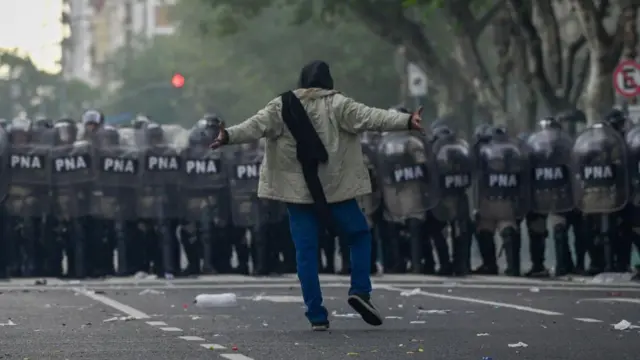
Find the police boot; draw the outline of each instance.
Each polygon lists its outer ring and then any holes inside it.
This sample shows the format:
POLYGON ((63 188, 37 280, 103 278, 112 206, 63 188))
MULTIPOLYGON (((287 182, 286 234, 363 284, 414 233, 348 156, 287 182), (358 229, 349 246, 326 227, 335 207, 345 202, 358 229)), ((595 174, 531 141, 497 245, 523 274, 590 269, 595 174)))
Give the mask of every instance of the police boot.
POLYGON ((511 276, 520 276, 521 266, 521 260, 520 256, 521 246, 521 237, 516 228, 509 226, 502 230, 500 234, 503 242, 506 255, 507 265, 505 272, 506 275, 511 276))
POLYGON ((632 243, 632 233, 631 229, 624 228, 623 233, 616 240, 614 244, 615 248, 615 261, 614 268, 615 272, 622 273, 626 273, 631 271, 632 243))
POLYGON ((346 275, 350 274, 351 270, 350 261, 350 248, 348 243, 349 239, 343 236, 339 236, 338 239, 340 255, 341 259, 341 266, 340 275, 346 275))
POLYGON ((252 235, 252 250, 255 255, 253 258, 253 264, 254 274, 258 276, 264 276, 269 275, 270 271, 270 261, 269 256, 270 254, 267 241, 268 239, 267 226, 258 226, 253 230, 252 235))
POLYGON ((482 265, 473 271, 474 274, 483 275, 498 275, 498 269, 496 255, 496 250, 493 231, 481 230, 476 233, 476 238, 481 257, 482 257, 482 265))
POLYGON ((468 222, 455 220, 452 226, 453 250, 453 274, 457 276, 467 276, 470 272, 470 251, 472 235, 470 225, 468 222))
POLYGON ((427 233, 423 232, 422 221, 417 219, 409 219, 407 222, 409 233, 409 248, 412 273, 419 274, 423 273, 423 270, 432 272, 434 265, 430 265, 434 263, 432 253, 430 240, 427 233), (424 269, 422 262, 423 258, 425 259, 424 269), (431 261, 429 261, 429 254, 431 257, 431 261))
POLYGON ((569 246, 568 235, 568 230, 565 224, 558 224, 554 226, 553 233, 554 243, 555 247, 556 261, 555 276, 565 276, 572 272, 572 265, 570 257, 571 257, 569 246))
POLYGON ((238 266, 235 270, 236 273, 244 275, 249 275, 249 247, 246 235, 246 229, 238 229, 238 235, 235 239, 234 247, 235 247, 238 262, 238 266))
MULTIPOLYGON (((432 235, 433 246, 434 245, 438 259, 439 264, 439 268, 436 275, 445 276, 449 276, 453 273, 452 269, 451 258, 449 248, 447 241, 442 232, 437 232, 432 235)), ((427 256, 427 254, 424 255, 427 256)))
POLYGON ((546 246, 546 236, 538 234, 533 234, 529 233, 529 245, 530 259, 532 263, 532 268, 524 275, 528 277, 539 278, 545 278, 550 276, 548 269, 544 266, 546 246))
POLYGON ((398 223, 386 222, 386 237, 382 247, 387 249, 383 252, 388 255, 385 259, 384 268, 386 273, 395 273, 393 274, 404 273, 406 270, 406 264, 401 251, 401 244, 402 238, 400 232, 400 227, 398 223))

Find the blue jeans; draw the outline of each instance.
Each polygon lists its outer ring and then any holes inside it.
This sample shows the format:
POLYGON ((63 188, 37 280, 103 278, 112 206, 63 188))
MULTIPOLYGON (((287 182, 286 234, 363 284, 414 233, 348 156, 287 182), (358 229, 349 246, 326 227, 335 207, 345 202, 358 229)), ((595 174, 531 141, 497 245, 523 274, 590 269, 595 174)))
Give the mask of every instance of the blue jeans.
MULTIPOLYGON (((324 306, 319 279, 319 265, 318 261, 319 241, 319 223, 312 205, 288 204, 288 211, 292 238, 296 249, 297 272, 301 286, 303 298, 307 309, 306 315, 311 323, 324 322, 328 320, 328 313, 324 306)), ((355 199, 333 204, 329 204, 334 222, 340 229, 341 236, 348 236, 347 240, 350 247, 351 273, 351 283, 349 295, 356 294, 369 295, 372 290, 370 276, 372 243, 371 232, 365 217, 355 199)))

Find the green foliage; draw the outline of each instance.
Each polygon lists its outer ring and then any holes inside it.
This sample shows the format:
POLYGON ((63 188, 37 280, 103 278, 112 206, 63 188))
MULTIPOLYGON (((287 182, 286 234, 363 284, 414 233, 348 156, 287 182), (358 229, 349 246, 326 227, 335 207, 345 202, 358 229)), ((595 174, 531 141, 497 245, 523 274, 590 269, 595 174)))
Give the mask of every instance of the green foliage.
POLYGON ((191 81, 183 69, 183 64, 191 59, 182 51, 184 46, 171 37, 157 37, 142 50, 136 51, 129 51, 123 50, 114 56, 110 61, 115 67, 117 78, 122 81, 117 90, 113 92, 96 104, 100 108, 108 115, 116 115, 122 113, 143 113, 160 123, 180 122, 184 118, 192 115, 193 104, 186 95, 186 88, 191 81), (185 88, 178 89, 172 88, 171 81, 173 74, 178 72, 183 73, 185 77, 185 88))
POLYGON ((28 117, 45 116, 56 118, 65 113, 72 115, 82 110, 84 104, 97 98, 97 92, 81 82, 74 80, 66 81, 58 74, 52 74, 39 70, 28 57, 23 56, 12 50, 0 51, 0 70, 4 75, 0 80, 0 117, 10 118, 24 112, 28 117))
POLYGON ((189 20, 182 23, 179 36, 180 42, 189 48, 193 61, 187 62, 190 76, 196 81, 192 94, 199 110, 216 110, 222 113, 231 124, 245 119, 284 90, 295 87, 299 70, 308 60, 323 59, 331 65, 337 88, 361 101, 386 108, 396 103, 399 83, 393 65, 393 54, 394 48, 371 33, 359 23, 342 18, 324 18, 320 9, 308 8, 302 12, 300 6, 291 6, 292 0, 273 0, 270 7, 265 6, 269 1, 234 3, 215 2, 219 5, 214 7, 204 1, 182 2, 176 7, 176 17, 189 20), (234 9, 233 21, 221 20, 228 17, 230 9, 234 9), (200 24, 217 24, 216 27, 204 27, 200 24))

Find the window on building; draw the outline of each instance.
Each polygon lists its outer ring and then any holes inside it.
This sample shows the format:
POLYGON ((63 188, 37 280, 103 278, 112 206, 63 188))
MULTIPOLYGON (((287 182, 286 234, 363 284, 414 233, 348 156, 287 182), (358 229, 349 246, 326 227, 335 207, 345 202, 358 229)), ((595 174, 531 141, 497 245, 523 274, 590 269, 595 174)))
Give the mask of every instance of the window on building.
POLYGON ((172 27, 172 25, 170 17, 170 13, 172 5, 164 4, 160 5, 155 5, 155 20, 154 24, 156 28, 163 28, 172 27))

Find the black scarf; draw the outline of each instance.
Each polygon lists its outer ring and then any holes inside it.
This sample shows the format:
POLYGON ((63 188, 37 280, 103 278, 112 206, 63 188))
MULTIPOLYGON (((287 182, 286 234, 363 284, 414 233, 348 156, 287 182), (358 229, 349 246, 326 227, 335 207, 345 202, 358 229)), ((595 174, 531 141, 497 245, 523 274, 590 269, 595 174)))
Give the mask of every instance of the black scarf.
POLYGON ((313 207, 321 223, 333 237, 337 236, 337 232, 332 220, 331 212, 318 173, 318 165, 328 162, 328 153, 318 134, 314 128, 308 115, 302 104, 296 95, 291 91, 287 91, 281 95, 282 105, 282 119, 296 141, 296 156, 301 165, 304 179, 314 202, 313 207))

